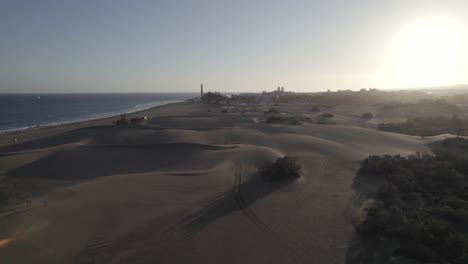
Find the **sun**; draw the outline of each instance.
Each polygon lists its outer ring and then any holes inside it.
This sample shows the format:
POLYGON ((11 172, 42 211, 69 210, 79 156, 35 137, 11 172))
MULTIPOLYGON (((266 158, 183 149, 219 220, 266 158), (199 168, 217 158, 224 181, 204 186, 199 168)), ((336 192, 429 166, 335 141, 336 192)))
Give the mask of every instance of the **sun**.
POLYGON ((446 85, 455 84, 458 73, 462 30, 458 24, 449 20, 437 19, 430 19, 420 21, 410 26, 399 35, 396 39, 389 57, 390 65, 391 69, 387 69, 387 73, 391 74, 392 83, 396 83, 396 85, 406 87, 416 87, 446 85))

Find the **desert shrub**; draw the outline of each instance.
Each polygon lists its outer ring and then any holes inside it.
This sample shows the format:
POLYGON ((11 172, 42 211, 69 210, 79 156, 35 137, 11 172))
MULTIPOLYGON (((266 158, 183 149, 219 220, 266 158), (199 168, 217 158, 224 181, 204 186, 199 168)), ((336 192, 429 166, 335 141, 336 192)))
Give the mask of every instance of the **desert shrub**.
MULTIPOLYGON (((382 156, 370 156, 364 160, 358 173, 359 177, 377 177, 384 181, 375 194, 375 202, 366 209, 367 214, 363 222, 357 226, 358 236, 367 239, 374 237, 372 244, 376 241, 392 241, 399 245, 411 245, 411 247, 403 246, 393 251, 394 257, 402 256, 423 263, 465 263, 468 259, 468 191, 468 180, 462 172, 458 171, 456 163, 460 161, 441 154, 434 155, 422 154, 418 153, 407 157, 386 155, 382 156)), ((379 248, 376 244, 377 250, 385 250, 383 246, 379 248)))
POLYGON ((284 116, 275 115, 268 117, 265 122, 269 124, 282 124, 299 125, 306 121, 310 120, 310 118, 299 116, 288 117, 284 116))
POLYGON ((120 115, 120 119, 116 121, 112 122, 116 125, 128 125, 129 123, 129 121, 126 115, 125 114, 121 114, 123 115, 120 115))
POLYGON ((281 112, 279 111, 275 108, 269 108, 268 112, 267 110, 266 113, 274 114, 278 114, 281 112))
POLYGON ((466 248, 465 242, 462 235, 458 233, 454 233, 449 235, 442 244, 442 246, 440 250, 443 255, 448 259, 451 260, 455 260, 460 258, 464 256, 465 254, 465 246, 466 248))
POLYGON ((288 120, 287 119, 286 117, 274 115, 275 116, 271 116, 267 118, 265 122, 269 124, 274 123, 284 123, 288 120))
POLYGON ((398 190, 396 186, 394 184, 390 183, 385 183, 382 187, 378 189, 378 191, 376 195, 377 197, 384 201, 387 201, 396 198, 398 194, 398 190))
POLYGON ((468 140, 460 137, 455 138, 450 138, 445 140, 440 144, 435 146, 433 150, 437 155, 445 160, 449 161, 450 163, 454 164, 456 170, 461 173, 466 177, 468 177, 468 140))
POLYGON ((8 205, 9 199, 7 194, 0 190, 0 206, 4 206, 8 205))
POLYGON ((335 116, 331 113, 326 112, 326 113, 321 114, 321 117, 328 118, 332 118, 335 116))
POLYGON ((394 184, 403 190, 410 191, 409 187, 413 186, 417 181, 417 185, 421 186, 430 191, 437 190, 455 190, 463 187, 463 175, 456 170, 456 166, 451 162, 447 161, 445 157, 437 156, 433 156, 426 154, 419 154, 415 155, 410 155, 407 159, 398 155, 394 156, 387 155, 381 156, 370 156, 364 160, 359 171, 360 174, 375 177, 381 177, 394 184))
MULTIPOLYGON (((432 261, 438 260, 437 259, 437 258, 432 251, 429 250, 425 248, 419 247, 398 247, 394 252, 395 255, 402 256, 406 258, 416 260, 422 263, 437 263, 432 261)), ((401 262, 395 262, 398 263, 403 263, 401 262)))
MULTIPOLYGON (((468 223, 468 210, 455 210, 454 213, 454 220, 457 224, 462 226, 467 223, 468 223)), ((465 208, 467 207, 465 206, 464 206, 465 208)))
POLYGON ((335 122, 333 120, 333 114, 325 113, 325 116, 321 115, 316 116, 316 120, 315 118, 317 124, 335 124, 335 122))
POLYGON ((370 232, 374 232, 381 233, 384 228, 388 218, 388 213, 386 212, 384 207, 379 203, 376 203, 365 209, 367 213, 366 219, 364 220, 362 224, 358 227, 361 232, 369 233, 370 232))
POLYGON ((364 160, 360 169, 359 173, 363 175, 370 175, 378 177, 385 177, 389 174, 396 173, 400 171, 401 167, 401 160, 405 158, 398 155, 394 156, 387 155, 381 156, 375 155, 371 155, 364 160))
POLYGON ((449 103, 444 100, 440 99, 430 100, 425 99, 427 100, 419 100, 418 102, 412 103, 404 103, 392 101, 385 104, 383 104, 382 109, 388 110, 397 109, 408 108, 429 107, 435 109, 444 110, 442 109, 452 110, 450 111, 455 112, 459 111, 459 108, 455 105, 449 103))
POLYGON ((313 112, 320 112, 320 109, 318 107, 312 106, 314 107, 311 107, 310 111, 313 112))
POLYGON ((273 181, 292 180, 300 177, 301 166, 297 162, 296 158, 285 156, 283 157, 278 159, 272 164, 266 167, 261 176, 267 179, 273 181))
POLYGON ((136 125, 144 123, 147 119, 147 117, 145 116, 141 117, 135 117, 130 119, 130 123, 133 125, 136 125))
POLYGON ((447 147, 456 147, 457 149, 464 150, 468 150, 468 140, 459 137, 455 138, 451 138, 445 139, 441 144, 447 147))
POLYGON ((318 118, 317 120, 317 124, 326 124, 326 119, 324 118, 318 118))
POLYGON ((368 112, 364 113, 361 117, 362 119, 369 120, 373 118, 374 117, 372 113, 368 112))
POLYGON ((411 118, 404 122, 396 123, 379 123, 376 130, 406 134, 412 135, 425 136, 433 136, 441 134, 450 133, 458 135, 464 134, 468 125, 467 121, 459 119, 456 115, 451 118, 441 117, 429 117, 411 118))
POLYGON ((223 113, 228 113, 228 110, 224 109, 220 112, 223 113))

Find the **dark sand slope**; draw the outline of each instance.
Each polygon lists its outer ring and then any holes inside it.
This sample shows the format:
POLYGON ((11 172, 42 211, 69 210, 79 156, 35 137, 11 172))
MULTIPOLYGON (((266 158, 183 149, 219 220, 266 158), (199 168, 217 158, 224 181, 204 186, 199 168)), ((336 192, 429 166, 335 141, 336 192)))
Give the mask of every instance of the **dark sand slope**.
MULTIPOLYGON (((262 113, 234 114, 224 115, 217 109, 208 114, 206 105, 174 104, 147 111, 150 121, 148 125, 123 127, 106 126, 104 121, 81 124, 77 127, 40 130, 5 136, 21 138, 20 143, 8 146, 6 138, 0 150, 0 176, 8 178, 19 187, 33 183, 42 188, 33 199, 32 207, 21 204, 0 210, 0 263, 344 263, 348 246, 353 230, 348 211, 356 193, 351 184, 360 160, 370 154, 406 154, 428 150, 424 144, 431 140, 370 130, 353 123, 353 116, 345 116, 349 111, 337 110, 336 117, 347 121, 347 125, 329 125, 303 124, 299 126, 269 125, 260 122, 265 118, 262 113), (304 169, 302 178, 290 184, 275 184, 263 181, 258 175, 261 168, 284 154, 296 155, 304 169)), ((300 112, 302 108, 288 107, 289 113, 300 112)))

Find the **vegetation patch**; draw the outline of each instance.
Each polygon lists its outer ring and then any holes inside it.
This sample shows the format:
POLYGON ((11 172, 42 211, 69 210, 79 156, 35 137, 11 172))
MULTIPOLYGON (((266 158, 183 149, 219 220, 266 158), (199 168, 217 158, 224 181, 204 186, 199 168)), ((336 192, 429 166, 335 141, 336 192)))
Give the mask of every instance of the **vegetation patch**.
POLYGON ((268 117, 265 122, 268 124, 284 124, 295 125, 299 125, 307 121, 310 121, 311 119, 310 117, 298 116, 284 116, 274 115, 269 117, 268 117))
POLYGON ((261 176, 265 179, 273 181, 287 181, 296 179, 300 177, 301 167, 297 162, 296 158, 288 156, 283 157, 278 159, 272 164, 266 167, 261 176))
POLYGON ((334 118, 334 115, 331 113, 326 112, 322 114, 319 116, 326 118, 334 118))
POLYGON ((133 125, 137 125, 142 124, 145 122, 146 122, 147 118, 146 116, 140 117, 136 117, 132 118, 129 120, 125 114, 122 114, 119 120, 113 122, 114 124, 119 126, 122 125, 129 125, 129 124, 133 125))
POLYGON ((407 157, 386 155, 382 156, 371 156, 365 159, 360 169, 357 177, 365 179, 382 179, 383 183, 374 195, 375 202, 366 209, 366 216, 363 222, 356 225, 357 236, 360 242, 355 250, 352 263, 450 263, 459 264, 468 262, 468 172, 466 168, 467 160, 458 158, 446 153, 440 153, 436 155, 418 154, 407 157))
POLYGON ((455 115, 451 118, 447 118, 442 116, 436 117, 424 117, 408 119, 407 121, 398 123, 379 123, 376 130, 391 132, 406 134, 410 135, 427 136, 432 136, 449 133, 459 135, 465 135, 468 127, 468 122, 459 118, 459 117, 455 115))
POLYGON ((361 117, 361 119, 366 120, 366 121, 369 120, 373 119, 373 117, 374 117, 372 113, 368 112, 364 113, 361 117))
POLYGON ((4 191, 0 190, 0 206, 4 206, 8 205, 9 201, 9 197, 8 196, 4 191))
POLYGON ((318 107, 314 106, 312 107, 311 107, 310 111, 313 112, 320 112, 320 109, 318 107))
POLYGON ((278 114, 281 112, 275 108, 269 108, 268 110, 263 113, 268 114, 278 114))
POLYGON ((204 96, 201 99, 203 102, 208 103, 218 104, 219 103, 227 100, 228 98, 224 95, 219 92, 208 92, 202 95, 204 96))
POLYGON ((445 101, 446 100, 438 99, 432 100, 428 99, 424 99, 414 103, 405 103, 391 102, 387 103, 382 106, 382 109, 389 110, 404 108, 407 108, 424 107, 439 109, 441 110, 444 109, 450 110, 454 112, 460 111, 458 107, 445 101))

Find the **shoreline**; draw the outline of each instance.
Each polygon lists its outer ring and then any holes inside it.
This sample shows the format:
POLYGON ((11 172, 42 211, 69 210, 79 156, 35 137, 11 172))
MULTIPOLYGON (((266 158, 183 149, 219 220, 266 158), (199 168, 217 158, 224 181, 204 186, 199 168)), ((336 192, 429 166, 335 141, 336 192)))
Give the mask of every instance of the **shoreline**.
POLYGON ((86 119, 71 121, 60 122, 41 125, 38 125, 31 127, 16 128, 2 131, 0 131, 0 136, 17 134, 30 131, 35 131, 43 129, 47 129, 64 127, 69 126, 83 124, 88 122, 101 121, 108 119, 117 117, 121 115, 127 115, 136 114, 147 111, 155 109, 159 107, 166 106, 172 104, 176 104, 186 102, 183 100, 173 100, 175 101, 164 102, 159 105, 153 106, 146 108, 133 111, 123 112, 116 114, 112 114, 108 116, 104 116, 100 117, 86 119))
MULTIPOLYGON (((23 142, 37 139, 52 136, 70 131, 87 127, 113 125, 112 123, 120 114, 112 116, 70 123, 56 125, 54 126, 45 126, 29 128, 23 130, 13 131, 5 133, 0 133, 0 147, 16 144, 23 142)), ((150 117, 156 115, 157 115, 159 111, 167 107, 175 107, 184 105, 190 103, 185 101, 181 101, 177 102, 172 102, 129 113, 126 114, 129 119, 143 114, 150 117)))

